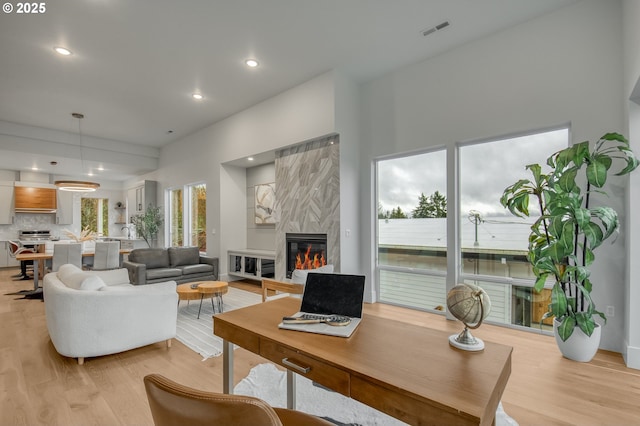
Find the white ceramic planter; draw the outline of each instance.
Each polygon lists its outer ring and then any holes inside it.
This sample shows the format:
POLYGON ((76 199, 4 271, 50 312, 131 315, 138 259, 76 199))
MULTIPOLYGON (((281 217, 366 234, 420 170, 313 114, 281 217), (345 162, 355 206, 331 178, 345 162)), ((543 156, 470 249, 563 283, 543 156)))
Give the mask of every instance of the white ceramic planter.
POLYGON ((554 318, 554 335, 558 346, 563 356, 569 359, 580 362, 589 362, 595 355, 598 349, 601 337, 601 327, 597 323, 591 336, 587 336, 580 328, 576 327, 573 333, 564 343, 557 333, 557 328, 560 323, 554 318))

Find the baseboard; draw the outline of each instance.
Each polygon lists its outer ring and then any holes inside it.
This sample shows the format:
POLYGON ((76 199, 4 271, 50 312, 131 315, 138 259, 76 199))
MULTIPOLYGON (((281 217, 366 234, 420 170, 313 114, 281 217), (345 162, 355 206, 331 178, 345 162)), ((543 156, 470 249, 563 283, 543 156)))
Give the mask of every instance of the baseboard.
POLYGON ((627 342, 625 342, 625 346, 626 350, 623 354, 624 361, 627 367, 636 369, 640 369, 640 347, 629 346, 627 342))

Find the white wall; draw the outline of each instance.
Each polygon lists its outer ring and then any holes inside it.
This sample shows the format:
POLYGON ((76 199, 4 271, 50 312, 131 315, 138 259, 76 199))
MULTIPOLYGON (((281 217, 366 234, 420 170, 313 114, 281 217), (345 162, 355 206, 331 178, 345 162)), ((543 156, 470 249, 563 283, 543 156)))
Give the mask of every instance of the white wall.
POLYGON ((160 167, 154 172, 138 178, 158 181, 158 199, 163 201, 165 188, 204 180, 207 186, 207 254, 220 257, 220 273, 225 274, 228 267, 226 259, 226 250, 241 248, 247 243, 246 208, 246 172, 235 167, 221 165, 231 161, 290 145, 334 132, 335 125, 334 104, 334 75, 329 72, 186 137, 163 148, 160 157, 160 167))
MULTIPOLYGON (((363 133, 361 178, 367 185, 369 197, 373 196, 370 163, 377 157, 440 145, 451 147, 457 142, 547 127, 570 122, 574 141, 592 140, 607 132, 623 130, 623 109, 621 99, 622 77, 622 57, 621 4, 617 1, 585 0, 574 5, 466 45, 437 57, 396 71, 365 85, 362 94, 363 133)), ((601 347, 617 351, 622 350, 624 307, 624 276, 623 272, 624 244, 623 237, 613 245, 600 248, 593 273, 594 295, 599 307, 614 305, 617 313, 605 328, 601 347)), ((363 247, 373 246, 375 238, 371 224, 375 211, 370 198, 363 205, 362 217, 363 247)), ((614 200, 615 204, 623 205, 621 200, 614 200)), ((624 191, 613 189, 622 196, 624 191)))
MULTIPOLYGON (((640 155, 640 104, 640 99, 636 98, 634 103, 627 100, 633 95, 637 97, 640 93, 633 93, 635 87, 640 89, 640 3, 636 0, 624 0, 623 5, 624 39, 624 80, 623 99, 626 112, 627 124, 627 134, 636 155, 640 155)), ((638 283, 640 275, 640 263, 636 261, 640 256, 640 225, 636 218, 637 214, 628 214, 623 228, 628 236, 628 243, 626 255, 626 263, 625 322, 626 326, 622 353, 628 366, 640 369, 640 308, 640 287, 638 283)), ((628 199, 627 212, 636 212, 640 210, 640 172, 635 171, 630 177, 627 192, 628 199)))

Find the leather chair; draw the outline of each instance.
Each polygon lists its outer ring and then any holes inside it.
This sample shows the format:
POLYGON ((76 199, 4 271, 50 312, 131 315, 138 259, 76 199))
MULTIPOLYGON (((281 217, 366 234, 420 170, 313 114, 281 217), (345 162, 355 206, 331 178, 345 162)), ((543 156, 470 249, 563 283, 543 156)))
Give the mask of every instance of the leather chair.
MULTIPOLYGON (((15 258, 17 254, 22 253, 35 253, 35 250, 25 247, 20 243, 12 241, 8 241, 9 247, 9 253, 11 257, 15 258)), ((32 266, 34 261, 20 261, 21 269, 21 273, 12 277, 20 280, 28 280, 32 278, 27 275, 27 266, 32 266)))
POLYGON ((158 374, 152 374, 144 377, 145 386, 155 426, 191 425, 189 426, 232 425, 260 426, 265 425, 323 425, 327 426, 333 424, 320 418, 298 411, 272 407, 262 400, 257 398, 239 395, 231 395, 201 391, 181 385, 158 374))

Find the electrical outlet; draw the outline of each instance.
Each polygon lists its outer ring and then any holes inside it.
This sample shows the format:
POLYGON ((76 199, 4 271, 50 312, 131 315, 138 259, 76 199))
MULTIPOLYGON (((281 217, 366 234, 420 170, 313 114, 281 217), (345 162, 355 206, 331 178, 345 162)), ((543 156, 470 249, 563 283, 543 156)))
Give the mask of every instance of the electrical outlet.
POLYGON ((606 306, 606 316, 610 318, 614 317, 615 315, 615 310, 614 306, 608 305, 610 306, 606 306))

